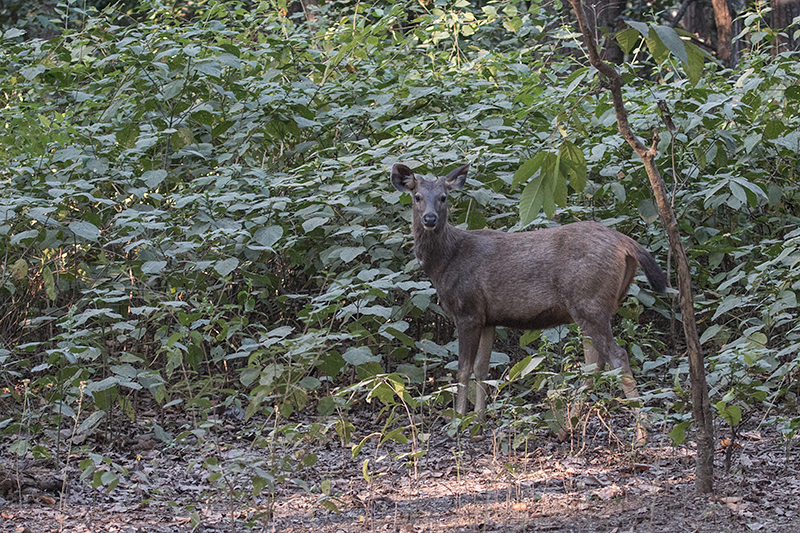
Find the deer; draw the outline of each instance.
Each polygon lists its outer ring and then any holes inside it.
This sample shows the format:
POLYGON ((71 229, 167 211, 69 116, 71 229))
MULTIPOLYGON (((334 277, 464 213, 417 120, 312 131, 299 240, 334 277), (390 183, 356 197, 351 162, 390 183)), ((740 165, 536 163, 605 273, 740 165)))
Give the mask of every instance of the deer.
POLYGON ((463 230, 448 223, 448 194, 464 187, 470 164, 465 164, 434 180, 419 179, 407 165, 397 163, 392 166, 391 182, 398 191, 411 193, 413 251, 422 269, 431 280, 443 310, 454 322, 458 337, 458 362, 455 412, 462 416, 467 414, 469 381, 473 374, 476 380, 474 409, 478 414, 486 408, 487 391, 485 386, 497 327, 539 330, 572 323, 577 324, 584 336, 583 343, 585 363, 599 368, 621 369, 621 387, 627 399, 639 398, 626 350, 617 344, 612 331, 612 318, 626 296, 638 268, 642 268, 651 287, 657 292, 665 292, 667 285, 666 276, 651 254, 634 239, 596 221, 582 221, 531 231, 507 232, 491 229, 463 230))

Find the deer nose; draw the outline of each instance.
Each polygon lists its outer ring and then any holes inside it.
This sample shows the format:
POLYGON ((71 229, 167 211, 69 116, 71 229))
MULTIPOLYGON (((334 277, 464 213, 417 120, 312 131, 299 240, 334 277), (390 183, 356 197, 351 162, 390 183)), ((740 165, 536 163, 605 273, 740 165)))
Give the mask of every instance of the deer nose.
POLYGON ((423 223, 426 227, 431 228, 435 227, 438 219, 436 215, 431 213, 428 213, 423 216, 423 223))

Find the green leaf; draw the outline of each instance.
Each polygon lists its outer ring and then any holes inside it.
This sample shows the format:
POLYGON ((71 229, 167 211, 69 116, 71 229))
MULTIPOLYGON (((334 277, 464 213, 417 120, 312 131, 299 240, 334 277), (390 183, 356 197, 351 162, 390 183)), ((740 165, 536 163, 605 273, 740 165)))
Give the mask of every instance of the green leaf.
POLYGON ((568 163, 562 159, 560 155, 558 156, 557 173, 552 173, 553 199, 554 205, 551 213, 547 211, 548 204, 546 200, 543 206, 549 218, 554 215, 555 205, 562 207, 566 206, 568 197, 567 176, 568 171, 567 170, 568 163))
POLYGON ((673 55, 679 59, 684 65, 688 65, 689 59, 684 42, 672 27, 660 25, 656 25, 654 29, 661 41, 669 50, 673 55))
POLYGON ((103 486, 106 486, 109 492, 115 488, 119 481, 119 479, 116 473, 112 471, 107 471, 101 474, 101 482, 103 486))
POLYGON ((705 57, 703 52, 695 43, 683 41, 688 57, 688 61, 685 65, 685 69, 690 81, 691 86, 696 86, 702 76, 705 57))
POLYGON ((156 170, 150 170, 143 173, 141 178, 149 189, 153 189, 163 182, 167 175, 167 171, 162 169, 156 170))
POLYGON ((718 305, 716 310, 711 320, 712 322, 716 321, 718 317, 731 310, 741 307, 743 302, 743 298, 738 296, 728 296, 718 305))
POLYGON ((252 491, 252 496, 258 496, 268 484, 268 480, 264 477, 259 476, 255 475, 251 477, 252 491))
POLYGON ((163 87, 162 91, 162 95, 165 100, 170 100, 180 94, 183 89, 184 83, 184 79, 178 79, 168 83, 163 87))
POLYGON ((543 151, 535 156, 536 164, 540 174, 532 180, 524 189, 520 198, 520 217, 522 225, 527 225, 538 215, 540 210, 544 209, 547 216, 551 217, 554 210, 554 197, 556 184, 554 179, 554 175, 559 158, 555 153, 543 151))
POLYGON ((544 361, 545 357, 541 356, 535 357, 531 356, 527 356, 511 368, 509 372, 509 380, 512 380, 524 377, 533 371, 544 361))
POLYGON ((381 358, 380 356, 373 356, 371 349, 367 346, 354 346, 347 349, 342 355, 344 361, 353 366, 357 366, 371 362, 379 362, 381 358))
POLYGON ((257 230, 253 236, 253 239, 261 246, 272 249, 272 248, 280 239, 283 235, 284 231, 282 227, 277 225, 262 227, 257 230))
POLYGON ((313 466, 318 461, 318 457, 316 454, 312 453, 307 453, 302 457, 302 462, 304 466, 313 466))
POLYGON ((408 439, 403 432, 405 428, 398 428, 385 434, 383 441, 390 440, 397 443, 402 444, 408 444, 408 439))
POLYGON ((364 252, 366 251, 366 248, 362 246, 356 247, 348 247, 342 248, 340 253, 340 257, 345 263, 349 263, 364 252))
POLYGON ((369 391, 368 400, 373 397, 378 398, 379 401, 385 405, 395 405, 397 402, 395 389, 385 382, 380 382, 369 391))
POLYGON ((626 20, 625 22, 634 29, 640 34, 642 38, 647 38, 650 32, 650 27, 648 24, 636 21, 630 20, 626 20))
POLYGON ((318 227, 322 226, 328 222, 329 218, 325 217, 313 217, 303 222, 302 226, 305 233, 309 233, 318 227))
POLYGON ((45 266, 42 271, 43 281, 44 279, 45 289, 46 295, 49 300, 55 300, 56 296, 56 287, 54 277, 51 270, 49 266, 45 266))
POLYGON ((583 151, 574 144, 565 140, 560 148, 559 153, 561 160, 561 168, 569 180, 570 186, 577 192, 583 191, 586 185, 587 179, 587 165, 583 151))
POLYGON ((520 339, 520 347, 524 347, 537 340, 541 337, 541 330, 526 330, 523 334, 520 339))
POLYGON ((248 387, 256 381, 260 377, 261 373, 259 369, 255 367, 247 367, 243 368, 240 374, 240 382, 246 387, 248 387))
POLYGON ((321 384, 320 380, 312 376, 304 376, 298 383, 299 386, 307 390, 312 391, 318 388, 321 384))
POLYGON ((397 366, 397 372, 407 377, 411 383, 415 383, 420 384, 424 382, 426 375, 425 370, 416 365, 407 363, 403 363, 397 366))
POLYGON ((317 126, 321 126, 322 124, 316 121, 307 119, 299 115, 295 115, 293 118, 299 128, 305 128, 317 126))
POLYGON ((533 221, 538 215, 542 208, 545 193, 542 189, 544 181, 543 176, 540 175, 528 184, 523 191, 520 197, 519 207, 520 211, 520 221, 523 226, 527 225, 533 221))
POLYGON ((543 175, 542 196, 542 208, 548 218, 552 218, 555 214, 556 200, 556 192, 560 185, 564 189, 558 189, 565 202, 566 194, 566 183, 562 176, 556 176, 554 173, 550 172, 543 175))
POLYGON ((672 441, 674 446, 680 446, 685 442, 686 438, 686 431, 692 423, 690 419, 679 423, 669 432, 668 436, 672 441))
POLYGON ((35 66, 22 68, 19 72, 24 77, 29 81, 31 81, 37 76, 47 70, 46 66, 40 65, 35 66))
POLYGON ((148 274, 158 274, 162 272, 167 265, 167 261, 153 260, 144 262, 141 268, 143 273, 148 274))
POLYGON ((17 455, 19 457, 23 457, 29 452, 30 448, 30 443, 27 439, 21 438, 16 438, 8 449, 10 453, 17 455))
POLYGON ((721 417, 732 427, 736 426, 740 423, 742 416, 741 408, 735 405, 729 405, 724 401, 720 401, 716 403, 716 407, 721 417))
POLYGON ((10 269, 11 273, 13 279, 17 280, 21 280, 26 278, 28 274, 28 262, 24 259, 21 258, 14 262, 10 269))
POLYGON ((526 161, 517 169, 513 176, 512 185, 515 186, 521 183, 527 182, 539 169, 542 163, 544 152, 540 152, 537 156, 526 161))
POLYGON ((4 39, 9 40, 25 35, 27 32, 26 30, 19 28, 10 28, 4 32, 3 37, 4 39))
POLYGON ((11 238, 9 242, 13 245, 17 244, 25 240, 37 238, 39 234, 39 230, 28 230, 14 234, 11 238))
POLYGON ((709 340, 714 338, 718 333, 724 329, 724 326, 719 324, 713 324, 707 328, 703 333, 700 338, 700 343, 703 344, 709 340))
POLYGON ((341 511, 336 504, 336 502, 329 498, 326 497, 321 499, 318 503, 328 510, 337 514, 341 514, 341 511))
POLYGON ((369 470, 369 459, 365 459, 362 465, 362 474, 365 481, 370 482, 371 478, 369 470))
POLYGON ((659 217, 659 213, 655 203, 651 198, 647 198, 640 201, 638 207, 638 211, 640 216, 645 223, 650 224, 656 221, 659 217))
POLYGON ((91 241, 97 241, 100 237, 100 231, 95 225, 90 222, 84 221, 74 221, 69 224, 69 228, 75 235, 91 241))
POLYGON ((325 396, 320 399, 317 406, 317 410, 321 416, 328 416, 336 412, 339 407, 333 396, 325 396))
POLYGON ((620 47, 624 54, 630 54, 630 53, 639 41, 640 37, 640 32, 634 28, 627 28, 616 33, 616 39, 620 47))
POLYGON ((661 40, 654 28, 650 28, 648 35, 645 39, 648 49, 658 63, 662 63, 669 58, 669 51, 668 49, 661 40))
POLYGON ((239 265, 239 261, 236 257, 218 261, 214 265, 215 271, 223 278, 227 276, 236 269, 239 265))
POLYGON ((101 420, 102 420, 106 413, 102 410, 98 410, 90 414, 90 416, 85 419, 77 429, 77 433, 80 434, 90 433, 101 420))

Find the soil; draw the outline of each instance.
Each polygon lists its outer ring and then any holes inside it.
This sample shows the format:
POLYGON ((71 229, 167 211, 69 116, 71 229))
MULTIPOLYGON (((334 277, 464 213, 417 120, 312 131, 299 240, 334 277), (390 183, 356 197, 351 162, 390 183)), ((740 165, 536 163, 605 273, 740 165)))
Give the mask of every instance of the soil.
MULTIPOLYGON (((593 418, 579 435, 562 444, 548 433, 533 434, 526 444, 509 452, 510 437, 496 429, 454 439, 442 425, 420 439, 420 450, 388 440, 376 448, 378 437, 370 437, 354 459, 351 445, 342 446, 337 440, 272 451, 273 456, 292 457, 295 463, 316 455, 315 465, 302 469, 285 482, 252 498, 250 482, 226 485, 214 479, 214 468, 201 465, 211 454, 196 443, 169 447, 134 423, 128 427, 128 441, 116 446, 91 436, 83 445, 127 469, 127 474, 111 493, 80 480, 80 462, 91 456, 84 451, 73 453, 67 468, 68 492, 62 496, 63 470, 56 469, 54 460, 14 460, 8 450, 13 439, 0 441, 0 533, 99 532, 245 531, 346 533, 365 532, 437 533, 442 532, 720 532, 727 531, 796 532, 800 523, 800 467, 798 457, 773 425, 766 423, 743 432, 730 450, 721 443, 716 457, 714 495, 696 495, 694 488, 694 445, 674 447, 665 434, 652 430, 645 446, 634 446, 626 420, 593 418), (329 498, 322 497, 319 488, 330 479, 329 498), (407 454, 422 451, 416 463, 407 454)), ((224 479, 235 479, 235 465, 263 459, 269 452, 253 448, 241 435, 244 424, 227 422, 226 437, 215 444, 224 479)), ((355 427, 382 428, 372 414, 365 413, 355 427)), ((356 446, 369 432, 364 432, 352 440, 356 446)))

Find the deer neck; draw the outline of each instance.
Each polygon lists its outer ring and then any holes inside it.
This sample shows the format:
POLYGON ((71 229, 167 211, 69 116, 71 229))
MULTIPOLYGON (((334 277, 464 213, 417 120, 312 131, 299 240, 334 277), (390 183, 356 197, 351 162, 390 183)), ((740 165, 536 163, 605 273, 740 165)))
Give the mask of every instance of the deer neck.
POLYGON ((421 223, 414 224, 413 230, 414 240, 414 253, 423 269, 431 278, 435 278, 437 273, 446 268, 457 248, 458 230, 445 221, 442 225, 432 230, 425 229, 421 223))

